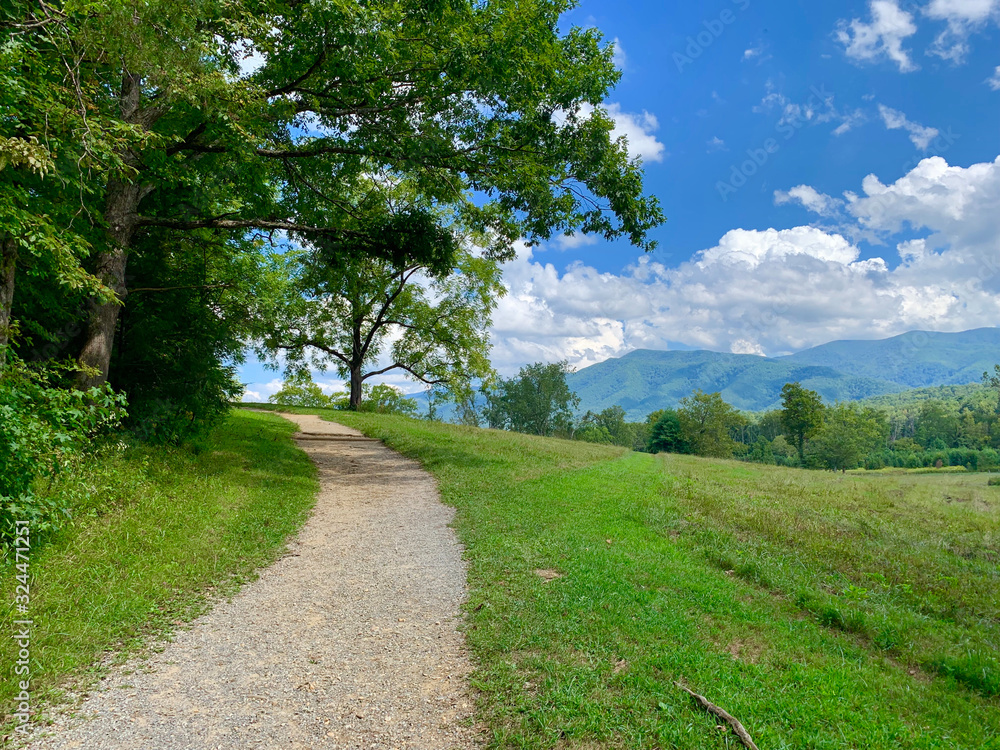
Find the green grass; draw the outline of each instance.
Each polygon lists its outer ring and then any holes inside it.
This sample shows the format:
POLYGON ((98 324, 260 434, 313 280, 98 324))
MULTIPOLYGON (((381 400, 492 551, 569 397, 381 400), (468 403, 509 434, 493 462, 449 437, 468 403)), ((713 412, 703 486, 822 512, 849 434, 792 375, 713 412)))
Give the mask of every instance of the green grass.
POLYGON ((835 475, 684 457, 651 457, 598 446, 378 416, 337 413, 334 417, 417 459, 438 478, 444 500, 458 509, 455 527, 467 549, 470 591, 465 628, 477 665, 473 678, 493 748, 737 748, 738 741, 673 685, 682 682, 738 717, 763 749, 1000 748, 1000 717, 997 684, 1000 498, 981 475, 835 475), (556 570, 562 577, 546 583, 535 570, 556 570))
MULTIPOLYGON (((317 487, 314 467, 289 439, 296 426, 272 416, 238 411, 194 448, 106 447, 75 476, 91 486, 90 499, 79 508, 71 525, 30 552, 31 598, 29 615, 35 624, 31 644, 32 702, 57 700, 67 680, 85 678, 99 668, 97 660, 110 651, 126 654, 202 611, 211 597, 231 593, 260 567, 276 559, 289 535, 301 526, 313 504, 317 487)), ((8 717, 17 690, 13 672, 15 653, 9 620, 20 619, 7 604, 0 648, 0 704, 8 717)), ((5 600, 13 602, 15 573, 8 562, 0 573, 5 600)))

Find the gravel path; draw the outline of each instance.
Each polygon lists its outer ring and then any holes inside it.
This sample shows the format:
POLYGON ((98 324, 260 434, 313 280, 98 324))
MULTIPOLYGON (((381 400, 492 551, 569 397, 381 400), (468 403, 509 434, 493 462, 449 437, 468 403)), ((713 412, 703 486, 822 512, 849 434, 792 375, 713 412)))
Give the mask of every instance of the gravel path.
POLYGON ((457 629, 466 579, 461 549, 449 525, 453 511, 440 503, 433 479, 416 465, 351 429, 309 416, 285 415, 299 424, 304 434, 298 442, 319 466, 322 487, 314 513, 284 557, 261 573, 260 578, 177 634, 161 653, 114 670, 80 706, 39 732, 27 747, 94 750, 323 749, 419 748, 423 750, 467 749, 477 746, 466 676, 471 668, 457 629))

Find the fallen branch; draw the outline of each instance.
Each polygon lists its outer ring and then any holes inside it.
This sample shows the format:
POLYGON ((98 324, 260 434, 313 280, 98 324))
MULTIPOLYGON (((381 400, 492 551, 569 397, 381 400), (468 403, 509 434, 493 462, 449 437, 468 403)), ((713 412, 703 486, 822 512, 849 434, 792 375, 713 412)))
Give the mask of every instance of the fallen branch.
POLYGON ((713 704, 704 697, 692 691, 679 683, 674 682, 676 686, 693 697, 700 706, 710 713, 718 717, 727 722, 744 745, 750 750, 759 750, 746 730, 740 722, 734 717, 723 709, 713 704))

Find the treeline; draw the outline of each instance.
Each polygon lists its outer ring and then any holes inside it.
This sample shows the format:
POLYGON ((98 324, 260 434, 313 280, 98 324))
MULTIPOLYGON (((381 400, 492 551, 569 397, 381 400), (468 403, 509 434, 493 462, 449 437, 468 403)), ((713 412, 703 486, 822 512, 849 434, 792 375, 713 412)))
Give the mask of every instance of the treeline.
POLYGON ((781 408, 754 414, 742 413, 726 402, 719 393, 696 392, 681 401, 677 408, 652 412, 644 422, 629 422, 620 405, 595 413, 576 414, 580 399, 566 385, 567 364, 536 364, 523 368, 517 377, 500 381, 485 393, 486 406, 480 411, 484 426, 626 447, 653 453, 666 452, 742 460, 759 463, 839 471, 855 469, 963 467, 984 472, 1000 467, 1000 365, 994 375, 984 375, 984 386, 948 400, 934 399, 881 409, 864 403, 824 404, 819 394, 793 382, 783 387, 781 408))

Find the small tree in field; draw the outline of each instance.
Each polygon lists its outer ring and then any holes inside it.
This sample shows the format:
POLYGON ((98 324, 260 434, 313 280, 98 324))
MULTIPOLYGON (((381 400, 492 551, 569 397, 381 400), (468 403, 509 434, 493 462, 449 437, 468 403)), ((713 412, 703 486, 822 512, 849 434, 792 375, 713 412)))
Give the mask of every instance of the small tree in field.
POLYGON ((314 381, 308 372, 289 373, 280 390, 268 398, 269 403, 285 406, 294 406, 310 408, 329 408, 333 406, 333 397, 326 395, 314 381))
POLYGON ((647 448, 650 453, 688 453, 690 448, 683 434, 680 418, 676 410, 659 411, 659 416, 652 428, 647 448))
POLYGON ((787 383, 781 391, 783 407, 781 413, 781 421, 788 435, 797 448, 800 462, 804 461, 806 441, 818 433, 823 425, 824 406, 818 393, 804 388, 798 383, 787 383))
POLYGON ((556 433, 567 433, 571 432, 573 410, 579 403, 579 397, 569 389, 565 375, 570 371, 566 362, 550 364, 537 363, 521 368, 518 377, 500 381, 494 391, 488 393, 488 402, 485 416, 490 427, 509 429, 514 431, 543 436, 550 436, 556 433))
POLYGON ((699 390, 691 396, 681 400, 678 412, 683 437, 689 445, 692 453, 703 456, 726 458, 731 458, 736 447, 731 432, 745 423, 746 419, 722 398, 720 393, 705 394, 699 390))
POLYGON ((824 467, 830 470, 845 472, 859 467, 866 456, 887 441, 889 429, 885 415, 875 409, 862 408, 855 404, 839 404, 827 410, 827 416, 822 428, 813 440, 810 450, 810 458, 814 458, 824 467))

